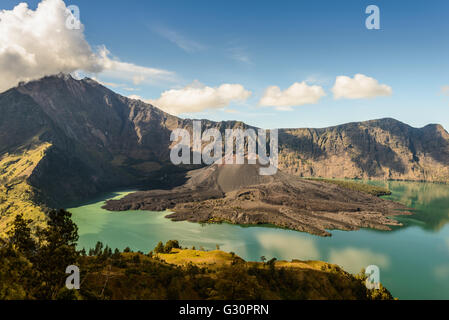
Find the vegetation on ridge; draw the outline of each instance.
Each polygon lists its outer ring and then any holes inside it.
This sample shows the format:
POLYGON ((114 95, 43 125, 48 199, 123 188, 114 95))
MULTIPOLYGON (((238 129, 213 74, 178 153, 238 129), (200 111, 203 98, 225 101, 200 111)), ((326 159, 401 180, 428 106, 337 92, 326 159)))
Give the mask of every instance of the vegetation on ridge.
POLYGON ((334 179, 318 178, 305 178, 308 180, 316 180, 332 184, 334 184, 349 190, 362 192, 365 193, 376 196, 391 195, 391 191, 388 189, 383 187, 371 185, 364 183, 355 181, 343 180, 334 179))
POLYGON ((365 275, 354 276, 333 265, 322 262, 280 261, 246 262, 234 254, 215 250, 211 252, 181 249, 177 241, 173 240, 165 244, 161 243, 154 249, 165 253, 151 253, 133 252, 128 247, 121 253, 117 248, 114 252, 108 246, 104 247, 100 242, 86 254, 85 250, 76 251, 76 242, 78 238, 76 225, 71 221, 71 214, 64 210, 49 212, 48 228, 39 230, 37 239, 32 238, 29 222, 20 215, 16 216, 13 229, 8 234, 10 240, 0 240, 0 299, 254 299, 392 299, 391 295, 386 289, 376 290, 369 290, 364 286, 365 275), (78 265, 81 271, 81 290, 69 290, 65 288, 65 268, 70 265, 78 265), (199 256, 202 261, 193 261, 199 256))
POLYGON ((5 154, 0 157, 0 236, 5 236, 7 231, 10 230, 13 221, 17 213, 22 213, 25 219, 31 219, 33 226, 44 226, 46 219, 43 208, 36 203, 36 190, 27 182, 27 178, 31 175, 33 171, 44 156, 46 150, 52 145, 48 143, 42 143, 24 150, 19 154, 5 154))

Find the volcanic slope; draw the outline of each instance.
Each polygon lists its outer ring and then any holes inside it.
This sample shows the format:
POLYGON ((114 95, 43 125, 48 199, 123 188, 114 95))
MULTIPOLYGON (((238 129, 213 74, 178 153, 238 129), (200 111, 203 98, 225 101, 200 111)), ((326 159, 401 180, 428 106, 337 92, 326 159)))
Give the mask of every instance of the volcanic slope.
POLYGON ((317 180, 307 180, 279 171, 271 176, 263 176, 259 174, 260 165, 246 164, 216 164, 189 172, 187 181, 184 185, 168 190, 155 190, 136 192, 121 199, 108 201, 104 208, 113 211, 135 210, 172 211, 167 217, 175 221, 187 220, 193 222, 210 223, 227 222, 235 224, 269 224, 322 236, 331 236, 329 230, 355 230, 362 227, 384 230, 390 230, 390 226, 399 226, 399 222, 388 217, 390 216, 409 213, 403 205, 365 193, 317 180))

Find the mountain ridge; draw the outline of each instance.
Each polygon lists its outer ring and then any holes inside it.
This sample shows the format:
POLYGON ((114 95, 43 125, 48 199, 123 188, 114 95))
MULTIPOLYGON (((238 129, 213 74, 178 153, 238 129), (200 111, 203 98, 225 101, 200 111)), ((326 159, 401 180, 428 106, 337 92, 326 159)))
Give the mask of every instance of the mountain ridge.
MULTIPOLYGON (((76 80, 69 75, 60 74, 21 84, 0 94, 0 161, 0 181, 2 186, 15 187, 17 181, 25 182, 33 191, 29 197, 36 203, 51 207, 56 207, 116 188, 139 187, 144 189, 157 188, 170 188, 185 182, 185 173, 196 166, 174 166, 170 161, 170 132, 176 128, 184 128, 191 131, 193 120, 173 116, 149 104, 122 96, 91 79, 76 80), (32 169, 23 171, 21 177, 11 173, 11 163, 17 156, 21 156, 32 165, 32 169), (46 147, 38 164, 25 157, 45 145, 46 147)), ((324 128, 279 129, 279 169, 303 177, 311 177, 408 180, 449 183, 449 135, 440 124, 430 124, 421 128, 415 128, 392 118, 385 118, 360 122, 355 122, 324 128)), ((202 119, 203 130, 217 127, 223 134, 225 129, 240 128, 257 128, 238 121, 226 121, 218 122, 202 119)), ((12 209, 1 209, 0 220, 10 215, 12 209)))
POLYGON ((364 124, 375 124, 384 122, 399 123, 414 129, 423 129, 427 127, 436 127, 445 131, 446 131, 442 125, 437 123, 430 123, 425 125, 421 127, 415 127, 408 124, 404 122, 391 117, 385 117, 381 118, 367 120, 347 122, 339 124, 322 127, 313 128, 309 127, 303 127, 299 128, 289 127, 277 128, 280 130, 284 130, 307 129, 313 129, 318 130, 331 129, 343 126, 351 125, 364 124))

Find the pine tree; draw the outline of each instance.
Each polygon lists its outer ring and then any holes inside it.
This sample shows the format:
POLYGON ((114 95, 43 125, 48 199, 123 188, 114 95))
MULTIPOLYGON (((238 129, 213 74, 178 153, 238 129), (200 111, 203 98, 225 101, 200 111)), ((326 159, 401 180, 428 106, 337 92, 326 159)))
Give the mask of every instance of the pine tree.
POLYGON ((160 241, 154 249, 154 252, 157 253, 162 253, 166 252, 164 250, 164 246, 162 241, 160 241))

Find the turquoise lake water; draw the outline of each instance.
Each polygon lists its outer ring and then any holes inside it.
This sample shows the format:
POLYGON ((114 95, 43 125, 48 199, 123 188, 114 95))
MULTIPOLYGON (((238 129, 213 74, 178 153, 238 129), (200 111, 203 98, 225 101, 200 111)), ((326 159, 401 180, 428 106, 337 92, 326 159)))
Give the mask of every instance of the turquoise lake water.
POLYGON ((134 250, 140 250, 146 253, 153 249, 159 241, 174 239, 179 240, 182 246, 192 246, 215 249, 217 243, 223 251, 232 251, 246 260, 259 261, 261 256, 280 259, 322 260, 341 265, 347 271, 357 273, 363 268, 371 264, 379 265, 381 282, 399 299, 449 299, 449 186, 436 184, 408 182, 371 182, 370 183, 387 187, 394 193, 386 198, 400 202, 416 210, 414 215, 396 217, 405 225, 390 231, 378 231, 366 229, 355 231, 332 231, 333 237, 324 238, 304 233, 267 226, 246 227, 227 224, 210 224, 204 225, 187 222, 173 222, 165 218, 166 212, 136 211, 110 212, 100 208, 107 199, 122 197, 130 191, 111 193, 98 197, 69 210, 73 215, 73 219, 79 228, 79 248, 93 248, 98 240, 114 248, 123 249, 128 246, 134 250))

